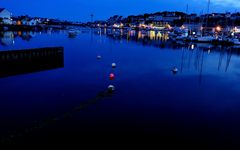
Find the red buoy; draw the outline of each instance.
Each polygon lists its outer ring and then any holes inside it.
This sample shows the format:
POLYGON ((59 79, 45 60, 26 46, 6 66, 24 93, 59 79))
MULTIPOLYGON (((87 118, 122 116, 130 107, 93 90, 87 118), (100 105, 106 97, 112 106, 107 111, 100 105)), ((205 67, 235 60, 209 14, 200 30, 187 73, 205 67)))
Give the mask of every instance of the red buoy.
POLYGON ((109 76, 110 80, 114 80, 115 76, 113 73, 109 73, 111 74, 109 76))

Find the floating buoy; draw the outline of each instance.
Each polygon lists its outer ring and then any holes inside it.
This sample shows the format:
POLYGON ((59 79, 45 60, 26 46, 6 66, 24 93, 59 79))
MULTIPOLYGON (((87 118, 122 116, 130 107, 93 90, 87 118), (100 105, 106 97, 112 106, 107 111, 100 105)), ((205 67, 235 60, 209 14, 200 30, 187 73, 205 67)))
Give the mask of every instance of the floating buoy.
POLYGON ((115 76, 113 73, 109 73, 111 74, 109 76, 110 80, 114 80, 115 76))
POLYGON ((116 63, 112 63, 112 68, 116 68, 116 63))
POLYGON ((108 91, 111 92, 115 91, 115 87, 113 85, 109 85, 108 87, 108 91))
POLYGON ((102 58, 99 54, 97 57, 97 59, 101 59, 102 58))
POLYGON ((175 75, 178 71, 178 70, 175 66, 172 70, 172 71, 175 75))

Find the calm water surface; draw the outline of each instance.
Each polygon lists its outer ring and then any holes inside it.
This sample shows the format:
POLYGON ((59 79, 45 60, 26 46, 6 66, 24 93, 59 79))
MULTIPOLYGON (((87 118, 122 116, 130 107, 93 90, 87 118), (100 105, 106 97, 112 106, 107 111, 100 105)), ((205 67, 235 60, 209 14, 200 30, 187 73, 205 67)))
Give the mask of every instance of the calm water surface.
POLYGON ((230 48, 216 48, 208 50, 208 45, 173 46, 169 44, 165 46, 159 46, 157 41, 151 42, 141 39, 128 40, 124 39, 116 39, 91 31, 83 32, 75 38, 68 38, 67 31, 52 31, 32 34, 20 33, 13 39, 8 37, 1 39, 0 52, 18 49, 60 46, 64 46, 64 65, 58 68, 35 71, 30 73, 7 76, 0 78, 0 133, 2 141, 26 142, 49 142, 53 140, 66 141, 83 141, 105 139, 120 139, 124 142, 125 140, 138 139, 142 141, 165 143, 171 141, 171 143, 177 142, 182 144, 209 145, 213 147, 236 147, 240 137, 240 61, 239 50, 230 48), (113 94, 99 96, 99 93, 105 92, 109 84, 116 86, 116 90, 113 94), (177 74, 173 74, 171 70, 175 65, 179 70, 177 74), (115 73, 115 80, 109 80, 109 73, 115 73), (110 68, 113 61, 118 65, 115 69, 110 68), (101 55, 103 59, 97 60, 97 55, 101 55), (91 103, 91 100, 96 100, 96 103, 91 103))

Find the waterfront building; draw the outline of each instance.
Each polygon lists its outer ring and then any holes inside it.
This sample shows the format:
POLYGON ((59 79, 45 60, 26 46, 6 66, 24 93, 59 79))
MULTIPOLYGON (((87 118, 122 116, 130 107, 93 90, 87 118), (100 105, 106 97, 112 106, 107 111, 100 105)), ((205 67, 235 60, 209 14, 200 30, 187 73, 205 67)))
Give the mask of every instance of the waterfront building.
POLYGON ((36 26, 37 24, 37 20, 33 19, 32 18, 29 22, 29 25, 32 26, 36 26))
POLYGON ((11 15, 12 15, 8 10, 4 8, 0 8, 0 18, 2 19, 2 23, 5 24, 12 24, 12 22, 11 15))

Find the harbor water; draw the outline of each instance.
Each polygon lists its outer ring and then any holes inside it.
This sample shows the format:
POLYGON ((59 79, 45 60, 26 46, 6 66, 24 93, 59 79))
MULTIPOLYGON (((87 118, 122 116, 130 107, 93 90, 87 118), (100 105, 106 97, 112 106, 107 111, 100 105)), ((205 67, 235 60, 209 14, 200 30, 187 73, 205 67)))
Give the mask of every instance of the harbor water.
MULTIPOLYGON (((172 43, 168 42, 166 37, 157 38, 158 32, 151 37, 144 38, 141 33, 135 35, 139 37, 121 37, 109 36, 97 30, 84 29, 75 37, 68 38, 67 31, 29 32, 11 32, 1 37, 0 54, 7 51, 47 47, 63 47, 63 56, 60 64, 55 67, 48 67, 10 74, 5 74, 4 64, 0 64, 0 137, 2 143, 46 143, 56 140, 73 142, 96 141, 106 139, 116 139, 115 142, 124 142, 138 139, 143 142, 156 142, 163 143, 176 142, 181 144, 208 145, 215 147, 222 147, 237 146, 240 138, 240 91, 240 52, 238 48, 230 47, 214 47, 210 45, 201 43, 197 44, 172 43), (109 85, 114 86, 114 91, 108 92, 109 85), (112 63, 116 64, 112 68, 112 63)), ((6 59, 0 57, 1 62, 6 59)))

